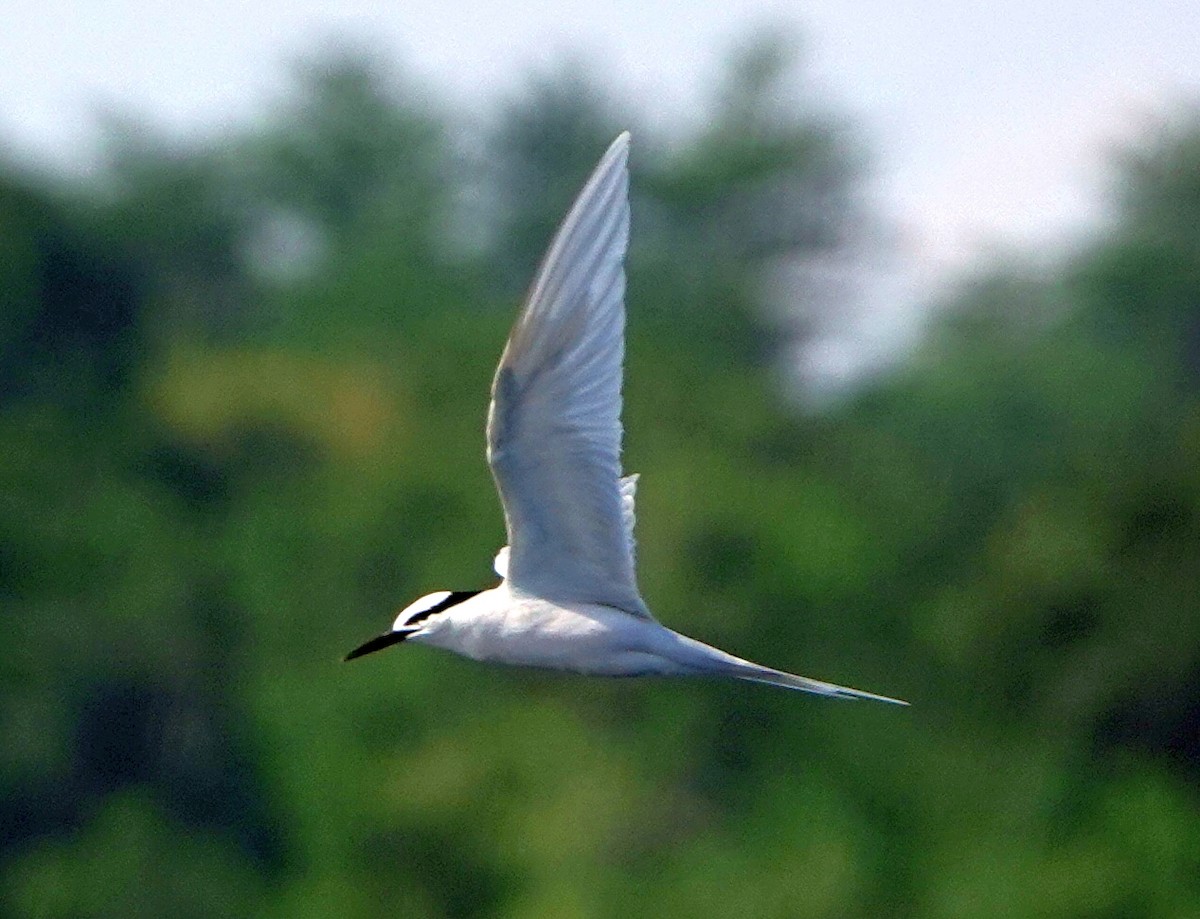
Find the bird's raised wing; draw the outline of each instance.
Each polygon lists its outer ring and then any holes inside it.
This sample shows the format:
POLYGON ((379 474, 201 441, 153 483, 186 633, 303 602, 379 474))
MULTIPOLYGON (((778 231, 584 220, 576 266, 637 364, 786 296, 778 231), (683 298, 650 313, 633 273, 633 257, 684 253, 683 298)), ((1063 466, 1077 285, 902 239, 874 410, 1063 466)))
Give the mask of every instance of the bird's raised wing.
MULTIPOLYGON (((635 546, 634 530, 636 521, 635 500, 638 474, 633 474, 620 478, 620 484, 622 523, 632 553, 635 546)), ((510 546, 506 545, 499 549, 493 563, 495 573, 502 579, 507 579, 511 551, 510 546)))
POLYGON ((552 600, 603 603, 649 619, 636 585, 632 540, 633 481, 621 481, 621 385, 624 348, 624 261, 629 228, 627 159, 630 135, 622 133, 604 155, 555 236, 511 332, 494 379, 488 421, 488 458, 504 506, 510 549, 506 577, 515 588, 552 600))

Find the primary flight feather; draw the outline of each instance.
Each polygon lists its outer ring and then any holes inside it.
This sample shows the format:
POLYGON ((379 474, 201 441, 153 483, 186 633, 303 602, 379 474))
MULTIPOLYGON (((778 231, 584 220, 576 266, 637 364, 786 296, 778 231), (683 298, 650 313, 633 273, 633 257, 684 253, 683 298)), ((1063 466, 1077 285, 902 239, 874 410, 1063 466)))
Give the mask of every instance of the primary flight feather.
POLYGON ((487 427, 487 457, 503 503, 509 545, 500 550, 494 563, 502 583, 487 591, 434 592, 402 609, 390 630, 351 651, 347 660, 405 641, 431 645, 484 661, 610 676, 725 676, 825 695, 906 704, 899 700, 794 675, 746 661, 668 629, 651 616, 636 584, 633 529, 637 476, 622 476, 620 459, 625 276, 623 266, 629 236, 628 169, 629 134, 617 137, 591 175, 550 245, 508 339, 494 378, 487 427))

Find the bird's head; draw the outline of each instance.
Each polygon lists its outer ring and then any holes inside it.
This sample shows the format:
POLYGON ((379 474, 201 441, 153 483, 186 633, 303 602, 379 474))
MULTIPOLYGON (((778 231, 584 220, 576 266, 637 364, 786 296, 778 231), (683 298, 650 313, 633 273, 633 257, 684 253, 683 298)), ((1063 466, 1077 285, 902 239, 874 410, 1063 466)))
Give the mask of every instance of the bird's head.
POLYGON ((426 632, 439 616, 449 609, 478 594, 480 591, 438 591, 422 597, 402 609, 397 616, 390 630, 369 640, 348 653, 343 660, 348 661, 385 648, 426 632))

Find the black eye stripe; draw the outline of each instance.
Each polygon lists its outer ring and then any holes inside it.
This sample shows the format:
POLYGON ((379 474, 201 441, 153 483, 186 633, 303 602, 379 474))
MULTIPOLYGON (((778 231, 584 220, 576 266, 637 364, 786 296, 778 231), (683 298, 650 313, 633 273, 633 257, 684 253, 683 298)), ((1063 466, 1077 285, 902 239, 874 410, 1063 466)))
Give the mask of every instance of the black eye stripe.
POLYGON ((444 599, 430 608, 415 614, 407 621, 405 625, 412 626, 439 612, 443 611, 482 592, 474 589, 473 591, 456 591, 451 593, 444 599))

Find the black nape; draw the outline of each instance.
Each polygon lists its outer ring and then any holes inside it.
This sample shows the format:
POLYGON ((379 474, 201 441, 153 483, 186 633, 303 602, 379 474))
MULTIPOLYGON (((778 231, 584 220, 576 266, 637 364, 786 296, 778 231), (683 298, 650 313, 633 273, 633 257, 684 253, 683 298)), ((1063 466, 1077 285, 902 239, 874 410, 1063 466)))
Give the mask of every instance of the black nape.
POLYGON ((459 591, 451 592, 445 599, 426 610, 416 613, 405 623, 409 626, 414 625, 434 615, 460 603, 480 593, 479 589, 469 591, 459 591))

